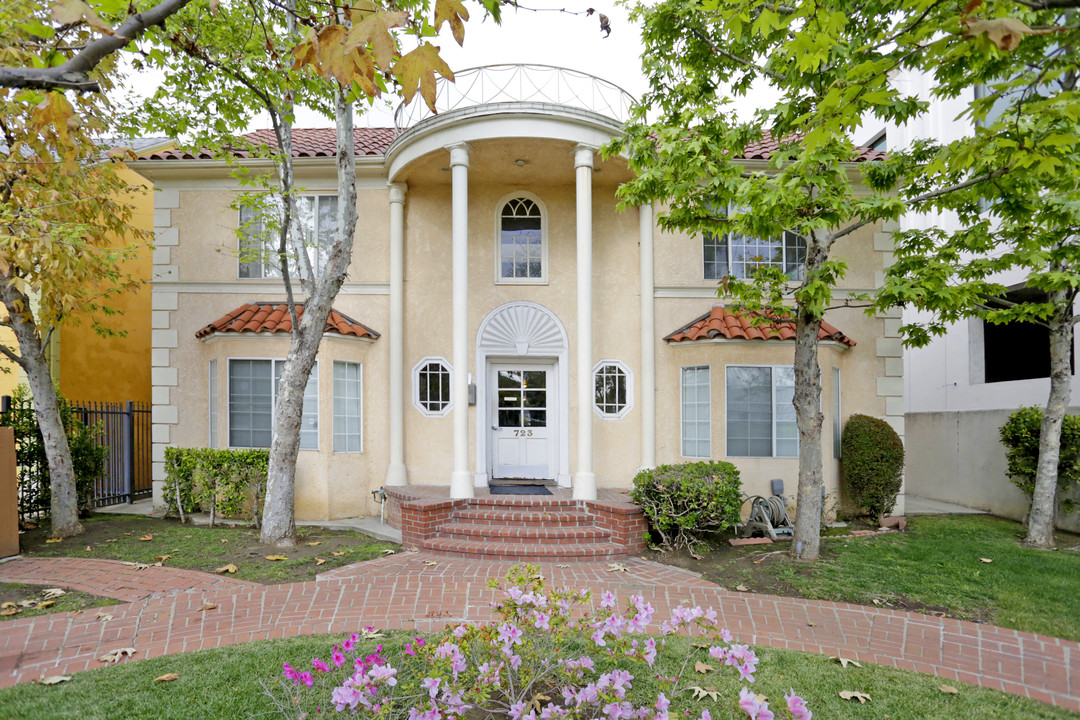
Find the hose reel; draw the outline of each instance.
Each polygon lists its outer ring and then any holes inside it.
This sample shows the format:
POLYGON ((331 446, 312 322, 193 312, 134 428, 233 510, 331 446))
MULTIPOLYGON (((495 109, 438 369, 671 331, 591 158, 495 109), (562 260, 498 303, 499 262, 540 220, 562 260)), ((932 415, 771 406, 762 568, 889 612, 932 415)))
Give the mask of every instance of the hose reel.
POLYGON ((751 496, 747 498, 751 503, 751 510, 747 521, 743 523, 738 534, 744 538, 759 536, 775 540, 779 537, 789 538, 793 536, 793 527, 786 510, 786 504, 782 496, 783 490, 783 483, 779 479, 772 482, 774 495, 768 497, 760 496, 751 496))

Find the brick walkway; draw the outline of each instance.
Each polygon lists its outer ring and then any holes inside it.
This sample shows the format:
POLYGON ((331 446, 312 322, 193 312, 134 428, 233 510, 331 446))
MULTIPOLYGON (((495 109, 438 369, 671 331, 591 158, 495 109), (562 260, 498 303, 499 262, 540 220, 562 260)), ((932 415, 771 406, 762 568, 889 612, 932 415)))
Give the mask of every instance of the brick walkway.
MULTIPOLYGON (((61 613, 0 623, 0 687, 45 675, 101 667, 96 658, 107 651, 128 646, 138 648, 137 659, 265 639, 352 631, 361 625, 429 631, 464 620, 488 620, 493 593, 485 587, 489 578, 502 576, 511 563, 457 560, 412 552, 324 572, 315 582, 265 586, 190 571, 152 567, 141 570, 108 560, 22 559, 0 565, 0 581, 37 583, 81 589, 128 601, 105 610, 114 618, 103 622, 93 613, 61 613), (217 609, 199 612, 205 601, 217 604, 217 609)), ((1080 711, 1080 643, 1011 630, 893 610, 726 591, 689 572, 639 559, 625 560, 626 572, 611 572, 605 563, 542 564, 542 571, 555 586, 614 590, 621 596, 641 591, 657 608, 659 618, 679 603, 710 605, 719 611, 722 623, 742 642, 846 657, 1006 691, 1080 711)))

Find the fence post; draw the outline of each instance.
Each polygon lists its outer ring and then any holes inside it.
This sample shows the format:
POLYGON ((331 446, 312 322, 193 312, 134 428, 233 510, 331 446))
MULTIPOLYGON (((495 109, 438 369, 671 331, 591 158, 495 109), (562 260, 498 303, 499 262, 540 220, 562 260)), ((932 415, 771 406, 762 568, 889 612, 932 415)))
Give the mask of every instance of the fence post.
POLYGON ((122 424, 124 456, 123 464, 124 486, 128 504, 133 504, 133 490, 135 466, 135 442, 134 419, 134 405, 133 401, 126 401, 122 424))

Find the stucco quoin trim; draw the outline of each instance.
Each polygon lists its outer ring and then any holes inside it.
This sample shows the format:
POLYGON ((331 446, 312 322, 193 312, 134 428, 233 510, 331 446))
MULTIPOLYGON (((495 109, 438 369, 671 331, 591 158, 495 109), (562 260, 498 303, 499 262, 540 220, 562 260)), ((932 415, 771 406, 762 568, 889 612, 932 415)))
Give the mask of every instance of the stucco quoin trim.
POLYGON ((476 435, 475 484, 479 487, 488 485, 490 470, 488 439, 491 425, 488 387, 491 362, 509 361, 554 360, 557 400, 559 411, 556 464, 558 486, 570 487, 569 416, 569 347, 568 336, 562 323, 552 311, 536 303, 522 301, 506 303, 492 310, 481 323, 477 334, 476 357, 476 435))

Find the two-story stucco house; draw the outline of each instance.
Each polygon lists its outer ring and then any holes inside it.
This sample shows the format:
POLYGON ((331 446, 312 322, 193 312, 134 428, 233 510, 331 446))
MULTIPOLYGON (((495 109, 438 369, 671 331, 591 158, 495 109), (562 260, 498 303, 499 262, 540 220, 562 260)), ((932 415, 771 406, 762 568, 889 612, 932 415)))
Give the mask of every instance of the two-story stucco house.
MULTIPOLYGON (((379 512, 371 492, 381 487, 437 486, 450 499, 484 495, 490 482, 525 478, 565 489, 561 496, 584 502, 628 486, 639 468, 704 458, 727 459, 739 466, 747 493, 766 494, 772 478, 782 478, 794 494, 799 444, 791 405, 793 342, 787 329, 756 328, 717 298, 717 281, 728 274, 743 275, 756 263, 780 263, 794 280, 800 276, 803 241, 793 234, 769 239, 664 234, 657 229, 651 206, 618 212, 614 192, 631 174, 623 158, 601 159, 596 150, 618 134, 630 98, 600 79, 556 68, 503 66, 458 74, 458 88, 444 87, 437 116, 415 106, 399 113, 399 127, 356 129, 359 222, 352 270, 335 304, 308 390, 296 493, 297 517, 324 520, 379 512), (482 87, 544 87, 512 96, 482 87), (504 82, 510 73, 530 82, 504 82)), ((239 188, 220 159, 172 151, 150 155, 138 167, 156 183, 153 375, 155 479, 163 480, 165 446, 265 447, 269 444, 275 373, 286 353, 288 321, 281 282, 271 268, 237 255, 246 238, 236 229, 247 220, 229 206, 239 188)), ((895 317, 870 317, 852 308, 831 313, 820 344, 827 448, 835 446, 843 419, 855 412, 886 418, 903 433, 903 371, 895 317)), ((306 189, 312 237, 318 237, 335 204, 334 130, 296 130, 296 182, 306 189)), ((844 293, 872 289, 890 257, 890 235, 872 227, 843 238, 837 251, 850 265, 844 293)), ((824 469, 828 491, 837 492, 839 463, 830 449, 824 469)), ((771 147, 767 144, 745 150, 747 167, 763 167, 771 147)), ((851 164, 851 172, 881 154, 867 149, 851 164)))

